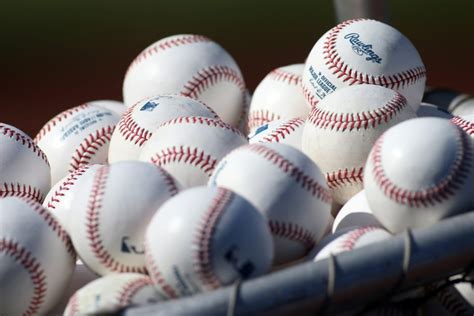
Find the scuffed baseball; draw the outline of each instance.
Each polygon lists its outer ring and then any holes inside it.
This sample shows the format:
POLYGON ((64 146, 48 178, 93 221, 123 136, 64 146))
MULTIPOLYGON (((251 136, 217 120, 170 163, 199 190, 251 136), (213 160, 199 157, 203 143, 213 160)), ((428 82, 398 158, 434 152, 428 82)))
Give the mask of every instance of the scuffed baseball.
POLYGON ((108 156, 108 160, 110 163, 127 160, 138 160, 140 152, 143 147, 160 125, 174 118, 188 116, 200 116, 218 119, 217 114, 204 104, 198 101, 187 97, 175 95, 162 95, 144 99, 128 109, 119 121, 110 141, 108 156))
POLYGON ((261 81, 255 90, 250 106, 249 113, 248 125, 251 132, 263 125, 277 120, 299 118, 304 119, 308 116, 310 108, 306 103, 301 88, 301 82, 304 64, 295 64, 274 69, 261 81))
POLYGON ((50 168, 48 160, 44 153, 33 141, 30 137, 20 130, 8 124, 0 123, 0 198, 10 196, 26 197, 42 202, 50 187, 50 168))
POLYGON ((385 131, 391 127, 405 120, 416 117, 415 113, 402 95, 393 90, 375 85, 355 85, 339 89, 317 104, 319 105, 313 108, 306 122, 302 137, 302 149, 319 167, 325 176, 329 187, 333 194, 334 201, 342 205, 363 188, 363 169, 368 155, 377 138, 385 131))
POLYGON ((51 186, 55 185, 58 181, 69 173, 84 165, 98 163, 96 164, 106 163, 109 143, 116 124, 121 117, 115 112, 100 106, 89 103, 85 104, 69 109, 59 114, 46 123, 36 136, 34 140, 37 145, 41 148, 48 158, 51 168, 51 186))
POLYGON ((474 198, 472 191, 474 184, 474 144, 467 134, 448 120, 437 118, 418 118, 401 123, 387 130, 376 142, 372 149, 366 164, 364 174, 364 183, 367 198, 370 208, 379 221, 388 229, 393 232, 400 232, 405 229, 428 226, 446 217, 474 209, 474 198))
POLYGON ((129 306, 134 306, 155 303, 161 300, 159 294, 155 289, 151 280, 148 276, 142 274, 132 273, 124 273, 120 274, 114 274, 105 276, 91 282, 78 290, 70 299, 64 312, 64 316, 95 315, 99 315, 119 312, 122 309, 129 306))
POLYGON ((190 116, 192 117, 179 117, 162 124, 154 133, 143 148, 138 160, 149 162, 161 167, 167 171, 181 183, 186 188, 202 185, 206 184, 216 165, 226 154, 235 148, 247 144, 247 140, 238 130, 218 119, 214 119, 203 117, 190 116))
POLYGON ((298 118, 291 119, 286 119, 274 121, 263 125, 257 128, 254 132, 249 135, 249 144, 258 143, 271 143, 275 142, 284 144, 292 146, 297 149, 301 150, 302 135, 305 123, 305 120, 298 118))
POLYGON ((143 99, 161 94, 180 94, 202 101, 215 111, 221 119, 235 127, 237 126, 242 116, 246 93, 245 83, 239 68, 237 64, 229 53, 223 49, 220 45, 208 38, 200 35, 191 35, 186 34, 166 37, 149 46, 140 53, 130 65, 125 76, 123 84, 123 94, 125 105, 130 106, 143 99))
POLYGON ((408 39, 396 29, 379 21, 366 19, 353 19, 341 23, 324 34, 316 43, 308 56, 303 74, 302 84, 306 100, 309 105, 314 106, 324 98, 340 88, 360 84, 373 84, 396 90, 408 100, 408 104, 416 110, 421 102, 425 86, 426 76, 426 71, 422 61, 416 49, 408 39))
POLYGON ((161 205, 167 200, 178 193, 180 187, 171 176, 160 168, 147 163, 135 161, 124 161, 101 167, 85 176, 92 177, 92 181, 82 181, 72 200, 74 208, 70 215, 70 233, 73 244, 82 261, 92 270, 98 274, 103 275, 120 272, 127 272, 146 273, 144 253, 144 234, 149 221, 161 205))
POLYGON ((324 233, 330 220, 331 194, 318 167, 302 152, 290 146, 276 143, 254 144, 240 147, 229 153, 218 165, 209 181, 209 185, 223 187, 230 189, 247 199, 263 214, 268 218, 269 224, 273 237, 275 253, 274 265, 279 265, 299 259, 311 251, 324 233))
POLYGON ((46 315, 59 301, 67 286, 74 269, 76 257, 73 247, 67 234, 53 216, 37 202, 30 199, 14 197, 0 198, 0 315, 46 315))
POLYGON ((265 218, 248 201, 229 190, 222 188, 196 187, 182 192, 164 204, 150 222, 146 234, 146 259, 148 271, 158 291, 168 298, 175 298, 211 290, 231 284, 239 279, 245 280, 259 276, 269 271, 273 257, 273 248, 271 234, 265 218))

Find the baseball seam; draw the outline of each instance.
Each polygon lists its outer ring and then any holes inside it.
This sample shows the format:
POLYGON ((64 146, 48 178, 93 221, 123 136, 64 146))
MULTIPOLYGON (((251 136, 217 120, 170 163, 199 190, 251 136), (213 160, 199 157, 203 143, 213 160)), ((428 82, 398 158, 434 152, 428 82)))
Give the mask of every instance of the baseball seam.
POLYGON ((379 230, 381 229, 375 226, 368 226, 366 227, 362 227, 354 230, 350 232, 341 240, 341 244, 339 245, 342 250, 348 251, 352 250, 359 239, 367 233, 375 230, 379 230))
POLYGON ((302 80, 302 76, 284 70, 280 68, 277 68, 270 72, 268 76, 273 80, 283 82, 290 85, 294 85, 298 86, 300 85, 302 80))
POLYGON ((28 273, 33 284, 33 295, 23 315, 24 316, 36 315, 39 309, 44 302, 47 290, 47 283, 45 274, 40 262, 25 248, 24 248, 17 242, 13 240, 7 240, 5 237, 0 240, 0 252, 10 257, 21 265, 28 273))
POLYGON ((316 107, 319 102, 319 101, 314 94, 313 94, 311 89, 303 82, 302 85, 302 91, 306 101, 311 107, 312 108, 316 107))
POLYGON ((47 208, 50 209, 56 209, 57 204, 61 202, 61 198, 65 197, 66 191, 70 190, 71 188, 79 178, 81 176, 89 169, 89 166, 85 165, 84 165, 69 175, 60 185, 54 192, 47 203, 47 208))
POLYGON ((153 283, 151 279, 145 276, 138 279, 127 282, 120 290, 118 294, 116 299, 118 303, 119 307, 125 307, 131 304, 131 301, 134 295, 136 295, 139 291, 145 287, 149 286, 153 286, 153 283))
POLYGON ((58 124, 76 113, 80 112, 80 111, 89 107, 89 104, 85 103, 62 112, 54 117, 43 126, 35 137, 33 141, 37 144, 48 132, 58 124))
POLYGON ((226 123, 219 119, 210 118, 198 116, 182 116, 170 120, 164 123, 159 126, 160 128, 166 126, 178 124, 191 124, 206 125, 210 127, 214 127, 224 129, 230 131, 235 134, 242 136, 242 133, 236 128, 226 123))
POLYGON ((93 133, 90 133, 81 143, 75 150, 75 152, 71 159, 69 172, 72 172, 76 170, 81 166, 89 164, 90 160, 97 154, 101 147, 105 146, 109 143, 114 130, 116 126, 110 125, 109 126, 100 128, 93 133))
POLYGON ((286 138, 288 136, 293 132, 297 130, 297 128, 303 125, 304 125, 305 121, 299 118, 295 118, 288 121, 281 125, 276 129, 261 139, 259 142, 279 142, 286 138))
POLYGON ((181 92, 181 95, 196 99, 206 90, 212 86, 220 82, 226 82, 235 84, 241 93, 245 93, 245 84, 241 76, 236 70, 224 65, 214 65, 202 69, 197 72, 187 83, 185 83, 181 92))
POLYGON ((357 168, 353 168, 347 169, 349 168, 339 169, 338 171, 330 172, 326 173, 326 181, 330 189, 334 189, 346 185, 351 185, 355 183, 363 183, 363 175, 364 167, 359 167, 357 168))
POLYGON ((470 140, 468 135, 458 128, 458 137, 456 141, 459 149, 452 167, 449 174, 437 183, 425 189, 415 190, 410 190, 399 187, 386 175, 382 164, 382 153, 383 135, 377 140, 373 148, 373 152, 370 158, 373 165, 372 170, 375 182, 387 197, 396 202, 402 204, 407 204, 411 207, 428 207, 447 199, 454 194, 455 190, 458 190, 464 183, 470 172, 473 155, 471 151, 470 140))
POLYGON ((128 69, 126 74, 135 66, 139 64, 150 57, 154 55, 169 49, 186 45, 197 43, 210 42, 211 40, 205 36, 197 35, 185 35, 181 36, 176 36, 172 38, 160 40, 150 47, 144 50, 133 60, 128 69))
POLYGON ((76 292, 70 299, 68 303, 68 310, 67 316, 76 316, 80 314, 79 311, 80 313, 79 303, 78 292, 76 292))
POLYGON ((20 143, 25 146, 29 149, 41 159, 49 166, 49 162, 46 155, 44 153, 37 145, 37 144, 28 137, 14 130, 9 127, 2 124, 0 124, 0 133, 7 137, 8 137, 13 140, 20 143))
POLYGON ((268 224, 272 235, 287 239, 298 243, 302 244, 306 255, 309 251, 313 249, 317 242, 315 238, 313 233, 303 227, 298 225, 294 223, 285 222, 281 222, 274 220, 269 220, 268 224))
POLYGON ((367 21, 367 19, 352 19, 339 24, 330 31, 323 44, 323 58, 328 61, 325 61, 329 71, 341 78, 343 82, 349 81, 349 85, 358 84, 371 84, 380 85, 392 89, 399 89, 409 84, 413 84, 420 79, 426 77, 426 71, 423 66, 415 67, 401 72, 388 75, 382 75, 376 76, 363 73, 351 68, 342 58, 339 54, 336 48, 336 42, 341 31, 346 27, 357 21, 367 21))
POLYGON ((279 119, 282 118, 277 114, 265 109, 258 109, 260 110, 256 110, 250 111, 248 121, 248 128, 250 131, 263 125, 279 119))
POLYGON ((100 233, 99 212, 102 207, 103 200, 102 200, 106 190, 106 185, 108 178, 109 170, 109 166, 103 166, 98 170, 94 176, 92 187, 87 205, 86 220, 85 226, 86 230, 86 239, 88 240, 90 249, 100 263, 110 271, 119 272, 132 272, 146 274, 146 267, 136 267, 122 264, 116 261, 108 251, 102 242, 102 239, 100 233))
POLYGON ((197 148, 194 148, 182 146, 173 146, 173 147, 164 149, 159 152, 154 154, 155 155, 150 158, 150 162, 160 167, 164 166, 171 163, 178 163, 182 162, 189 165, 197 167, 210 177, 217 163, 217 159, 208 154, 204 151, 197 148))
POLYGON ((160 173, 164 180, 169 192, 171 197, 172 197, 179 193, 179 189, 174 178, 165 170, 162 168, 156 165, 155 166, 160 173))
POLYGON ((215 274, 212 268, 212 238, 215 232, 217 224, 226 208, 232 201, 234 197, 233 193, 227 189, 218 188, 216 194, 213 199, 201 220, 197 229, 193 243, 195 247, 194 257, 194 266, 195 272, 199 280, 210 290, 211 290, 221 287, 221 282, 215 274))
POLYGON ((133 112, 139 104, 137 103, 126 111, 121 119, 118 124, 118 129, 120 133, 124 138, 126 140, 135 144, 136 145, 141 146, 152 136, 152 132, 146 129, 141 126, 134 120, 132 116, 133 112))
POLYGON ((281 155, 277 152, 260 144, 252 144, 241 148, 236 150, 249 150, 267 160, 289 176, 306 191, 320 200, 325 203, 331 203, 332 199, 330 190, 318 183, 317 180, 312 178, 301 169, 281 155))
POLYGON ((371 128, 375 128, 382 123, 388 123, 397 114, 407 107, 407 100, 399 93, 395 92, 395 96, 384 105, 374 110, 352 113, 338 113, 323 109, 319 107, 313 107, 309 116, 308 121, 315 127, 333 130, 340 132, 350 131, 363 129, 366 130, 371 128))
POLYGON ((40 190, 36 188, 29 185, 22 184, 16 183, 3 183, 0 189, 0 197, 7 197, 12 196, 32 199, 41 202, 44 197, 40 190))
POLYGON ((458 126, 465 132, 469 135, 472 136, 474 136, 474 122, 471 122, 462 118, 463 117, 456 116, 452 118, 451 121, 452 122, 458 126))
POLYGON ((168 283, 161 272, 151 252, 151 247, 148 242, 147 237, 145 240, 145 255, 146 265, 154 283, 157 286, 170 298, 177 298, 179 297, 178 293, 174 290, 173 286, 168 283))

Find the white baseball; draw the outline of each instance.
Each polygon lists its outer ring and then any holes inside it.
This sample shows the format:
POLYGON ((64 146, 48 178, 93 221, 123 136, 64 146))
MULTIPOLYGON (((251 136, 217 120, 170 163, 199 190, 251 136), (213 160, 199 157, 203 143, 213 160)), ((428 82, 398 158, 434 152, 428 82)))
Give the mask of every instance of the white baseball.
POLYGON ((161 300, 159 294, 156 290, 150 277, 142 274, 134 273, 123 273, 119 274, 114 274, 105 276, 91 282, 78 290, 70 299, 63 316, 98 315, 116 313, 126 307, 155 303, 161 300))
POLYGON ((364 182, 367 199, 371 209, 380 222, 389 230, 393 232, 399 232, 407 228, 414 228, 428 226, 446 217, 471 210, 474 206, 474 198, 472 189, 474 185, 474 144, 462 130, 447 120, 438 118, 417 118, 399 124, 386 131, 375 143, 367 160, 364 173, 364 182))
POLYGON ((203 117, 190 116, 192 117, 179 117, 162 124, 154 133, 143 148, 139 157, 140 161, 146 161, 162 167, 178 180, 185 187, 189 187, 201 185, 205 185, 218 162, 229 152, 235 148, 247 144, 247 140, 238 130, 218 119, 214 119, 203 117))
POLYGON ((108 146, 116 124, 120 118, 118 114, 101 106, 87 103, 62 112, 53 118, 39 131, 34 140, 47 156, 51 166, 51 187, 69 173, 79 168, 82 164, 107 163, 108 146))
POLYGON ((369 226, 384 227, 377 219, 374 215, 368 204, 366 196, 365 190, 362 190, 347 201, 337 214, 334 220, 332 227, 332 232, 334 233, 341 230, 349 228, 358 227, 369 226))
POLYGON ((257 128, 254 132, 249 135, 249 144, 258 143, 271 143, 275 142, 284 144, 289 145, 301 150, 302 136, 305 124, 305 120, 298 118, 291 119, 286 119, 274 121, 263 125, 257 128))
POLYGON ((296 64, 277 68, 270 72, 259 84, 255 90, 250 107, 248 120, 249 128, 251 132, 258 128, 258 127, 276 120, 299 118, 306 119, 309 113, 310 108, 306 103, 301 88, 301 83, 304 64, 296 64))
POLYGON ((458 126, 465 132, 473 139, 474 139, 474 114, 470 115, 460 116, 454 116, 451 120, 452 122, 458 126))
POLYGON ((454 115, 459 116, 473 115, 474 113, 474 98, 471 96, 466 97, 466 95, 462 95, 458 98, 460 98, 464 96, 465 99, 459 102, 455 107, 451 109, 451 113, 454 115))
POLYGON ((331 254, 334 255, 355 249, 375 243, 391 237, 392 235, 382 228, 374 226, 367 226, 350 229, 340 235, 338 235, 325 237, 329 240, 323 240, 321 243, 325 245, 319 250, 313 260, 317 261, 328 258, 331 254))
POLYGON ((163 123, 172 119, 183 116, 200 116, 214 118, 218 118, 216 113, 202 103, 187 97, 175 95, 162 95, 144 99, 129 108, 119 121, 111 139, 109 148, 108 159, 109 163, 126 160, 138 160, 141 149, 152 135, 155 130, 163 123))
POLYGON ((196 187, 182 192, 164 204, 155 215, 149 225, 146 234, 146 259, 148 271, 157 289, 168 298, 175 298, 215 289, 230 284, 239 279, 247 279, 259 276, 269 271, 273 257, 272 237, 265 219, 248 201, 229 190, 222 188, 196 187))
POLYGON ((248 200, 261 212, 267 216, 274 241, 275 257, 274 266, 287 263, 305 256, 315 245, 323 235, 330 219, 331 195, 320 170, 309 158, 300 151, 290 146, 277 143, 270 143, 266 144, 254 144, 238 148, 227 155, 217 166, 209 182, 211 186, 225 187, 239 194, 248 200))
POLYGON ((246 90, 244 80, 238 66, 230 54, 215 42, 203 36, 197 35, 176 35, 164 38, 149 46, 138 55, 128 68, 123 85, 123 94, 126 105, 131 106, 142 99, 161 94, 180 94, 202 101, 210 107, 226 122, 234 126, 238 124, 243 112, 246 90))
POLYGON ((109 166, 102 166, 94 172, 87 175, 93 177, 92 181, 83 181, 74 196, 72 202, 74 209, 69 218, 71 239, 78 254, 83 262, 92 270, 98 274, 103 275, 119 272, 129 272, 146 273, 143 242, 145 230, 150 220, 159 207, 168 199, 178 193, 179 188, 173 178, 160 168, 147 163, 135 161, 113 163, 109 166))
POLYGON ((428 103, 426 103, 422 102, 416 112, 417 117, 437 117, 441 118, 450 119, 454 116, 453 115, 439 107, 435 105, 428 103))
POLYGON ((20 130, 7 124, 0 123, 0 198, 10 196, 27 197, 42 202, 50 187, 50 168, 48 160, 46 156, 43 152, 33 141, 30 137, 20 130))
POLYGON ((114 112, 120 116, 122 116, 127 109, 127 106, 123 103, 118 101, 112 100, 95 100, 97 101, 93 101, 87 102, 93 105, 101 106, 101 107, 105 108, 114 112))
POLYGON ((363 188, 363 169, 370 150, 378 137, 389 128, 405 120, 417 117, 411 107, 407 105, 406 99, 396 91, 375 85, 357 85, 340 89, 328 96, 312 109, 304 128, 302 139, 302 149, 319 167, 325 175, 327 183, 333 194, 334 201, 342 205, 363 188))
POLYGON ((56 218, 61 224, 67 232, 70 232, 70 226, 69 221, 71 212, 75 211, 75 206, 72 202, 74 196, 83 181, 92 181, 92 176, 84 176, 95 172, 103 165, 95 164, 93 165, 85 165, 72 172, 56 183, 51 189, 44 200, 43 207, 47 208, 56 218))
POLYGON ((0 199, 0 315, 40 315, 47 314, 60 300, 73 272, 76 258, 74 250, 67 234, 53 216, 37 202, 26 198, 9 197, 0 199))
POLYGON ((306 100, 311 106, 315 106, 321 100, 339 88, 357 84, 374 84, 397 90, 408 100, 408 104, 416 110, 422 99, 426 78, 426 71, 422 61, 416 49, 410 41, 396 29, 379 21, 364 19, 355 19, 343 22, 325 33, 317 42, 307 58, 302 83, 306 100))

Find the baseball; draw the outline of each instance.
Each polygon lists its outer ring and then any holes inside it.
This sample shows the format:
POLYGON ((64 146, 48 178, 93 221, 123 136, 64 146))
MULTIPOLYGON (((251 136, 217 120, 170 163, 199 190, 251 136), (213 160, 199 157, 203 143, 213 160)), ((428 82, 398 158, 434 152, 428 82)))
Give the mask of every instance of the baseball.
POLYGON ((443 218, 474 209, 474 199, 471 191, 474 186, 474 144, 462 130, 447 120, 438 118, 418 118, 401 123, 387 130, 376 142, 371 151, 366 164, 364 174, 364 182, 367 199, 371 210, 381 223, 392 232, 400 232, 408 227, 413 228, 431 225, 443 218))
POLYGON ((461 117, 459 116, 455 116, 450 120, 459 127, 465 132, 469 135, 470 135, 473 140, 474 138, 474 114, 470 115, 466 115, 461 117))
POLYGON ((39 202, 42 202, 50 187, 50 168, 48 160, 46 156, 43 152, 33 141, 30 137, 20 130, 7 124, 0 123, 0 197, 14 196, 31 198, 39 202))
POLYGON ((218 162, 229 152, 233 149, 243 145, 247 144, 247 140, 238 130, 218 119, 202 117, 192 116, 190 117, 179 117, 164 123, 157 129, 142 150, 139 159, 142 161, 150 162, 165 169, 174 177, 186 188, 194 186, 205 185, 218 162))
POLYGON ((274 265, 284 264, 301 258, 311 251, 324 233, 330 220, 331 194, 318 167, 305 155, 300 151, 290 146, 276 143, 254 144, 240 147, 231 152, 220 161, 209 181, 209 185, 227 188, 244 197, 268 218, 268 223, 273 236, 275 255, 274 265))
POLYGON ((160 301, 159 295, 155 289, 151 280, 148 276, 136 273, 123 273, 119 274, 114 274, 105 276, 93 281, 76 291, 70 299, 64 312, 64 316, 97 315, 116 313, 126 307, 133 305, 140 305, 154 303, 160 301))
POLYGON ((168 298, 176 298, 214 289, 230 284, 239 279, 247 279, 259 276, 269 271, 273 257, 273 251, 271 235, 265 219, 248 201, 229 190, 221 188, 197 187, 182 192, 164 204, 150 222, 146 234, 146 261, 148 270, 157 289, 168 298))
POLYGON ((334 201, 342 205, 363 188, 363 168, 372 146, 380 135, 389 128, 405 120, 417 117, 403 96, 394 90, 374 85, 356 85, 340 89, 328 96, 312 109, 305 126, 302 137, 302 149, 319 167, 324 174, 328 185, 333 194, 334 201))
POLYGON ((143 50, 130 65, 125 76, 123 84, 123 97, 128 107, 143 99, 161 94, 180 94, 202 101, 214 110, 222 120, 233 126, 237 126, 243 114, 243 109, 247 92, 245 86, 244 80, 238 66, 232 57, 220 45, 206 37, 198 35, 174 35, 160 40, 143 50))
POLYGON ((99 106, 107 109, 114 112, 120 116, 122 116, 127 109, 127 106, 123 103, 118 101, 112 100, 95 100, 97 101, 93 101, 87 102, 90 104, 99 106))
POLYGON ((173 178, 162 169, 147 163, 135 161, 113 163, 109 166, 102 166, 97 170, 88 174, 92 178, 90 182, 83 180, 72 198, 73 210, 69 216, 69 226, 71 238, 75 248, 82 261, 93 271, 100 275, 122 272, 146 273, 143 242, 145 230, 152 216, 165 201, 178 193, 179 187, 173 178))
POLYGON ((62 178, 71 172, 86 164, 103 163, 107 163, 108 146, 116 124, 120 118, 118 114, 101 106, 86 103, 84 104, 67 110, 59 114, 46 123, 43 128, 39 131, 34 140, 47 156, 51 166, 51 187, 55 184, 62 178))
POLYGON ((310 107, 306 104, 304 96, 301 90, 301 82, 304 64, 295 64, 272 70, 259 84, 256 88, 250 105, 248 123, 251 132, 263 125, 276 120, 299 118, 306 119, 309 113, 310 107))
POLYGON ((316 43, 307 58, 302 81, 303 91, 308 105, 315 106, 320 101, 339 88, 357 84, 373 84, 396 90, 408 100, 408 104, 416 110, 421 102, 425 86, 426 76, 426 71, 422 61, 416 49, 410 41, 396 29, 379 21, 364 19, 352 19, 344 22, 336 26, 324 34, 316 43))
POLYGON ((331 254, 334 255, 362 247, 391 237, 392 235, 382 228, 375 226, 364 226, 366 227, 361 227, 350 229, 339 235, 331 235, 321 242, 324 246, 319 250, 313 260, 317 261, 328 258, 331 254))
POLYGON ((357 227, 369 226, 384 227, 377 219, 374 215, 368 204, 366 196, 365 190, 362 190, 347 201, 337 214, 334 220, 332 227, 332 233, 345 229, 357 227))
POLYGON ((216 114, 210 108, 196 100, 187 97, 175 95, 162 95, 145 99, 130 107, 121 118, 112 136, 109 147, 108 160, 111 163, 126 160, 138 160, 139 155, 141 150, 153 133, 162 123, 178 117, 191 116, 200 116, 214 118, 218 118, 216 114))
POLYGON ((14 197, 0 198, 0 315, 39 315, 47 314, 59 301, 67 286, 74 269, 76 257, 73 247, 67 234, 53 216, 37 202, 30 199, 14 197))
POLYGON ((297 149, 301 150, 302 135, 305 123, 305 120, 298 118, 291 119, 286 119, 274 121, 263 125, 257 128, 254 132, 249 135, 249 144, 260 143, 271 143, 275 142, 284 144, 292 146, 297 149))
POLYGON ((454 116, 452 114, 435 105, 428 103, 426 103, 422 102, 416 112, 417 117, 436 117, 448 119, 450 119, 454 116))

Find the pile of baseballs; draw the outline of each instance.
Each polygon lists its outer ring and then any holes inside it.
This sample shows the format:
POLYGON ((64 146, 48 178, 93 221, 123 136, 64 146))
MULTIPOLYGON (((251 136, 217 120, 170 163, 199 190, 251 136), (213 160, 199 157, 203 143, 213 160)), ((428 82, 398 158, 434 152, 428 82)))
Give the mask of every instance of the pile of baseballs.
POLYGON ((421 104, 427 73, 417 50, 405 36, 389 25, 373 20, 360 19, 343 22, 321 35, 304 63, 273 69, 259 84, 251 97, 237 63, 219 44, 201 35, 175 35, 160 40, 143 50, 130 64, 123 82, 123 103, 105 100, 84 103, 58 114, 43 126, 34 139, 11 125, 0 123, 0 315, 28 315, 63 313, 73 315, 114 312, 125 307, 179 298, 214 289, 259 276, 302 260, 316 260, 378 242, 406 229, 429 226, 449 216, 474 210, 474 111, 458 118, 434 105, 421 104))

